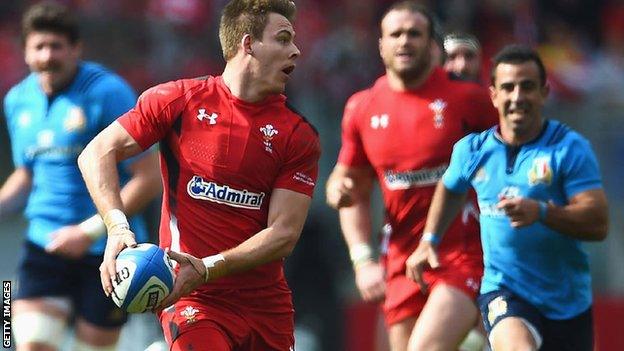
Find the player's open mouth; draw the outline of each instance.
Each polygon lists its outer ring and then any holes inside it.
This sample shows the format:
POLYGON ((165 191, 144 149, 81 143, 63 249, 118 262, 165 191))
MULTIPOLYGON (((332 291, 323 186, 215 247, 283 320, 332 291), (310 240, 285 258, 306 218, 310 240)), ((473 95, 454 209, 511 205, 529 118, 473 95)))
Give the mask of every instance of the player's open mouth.
POLYGON ((287 75, 289 75, 294 71, 295 67, 295 65, 290 65, 292 66, 289 66, 283 69, 282 72, 283 72, 287 75))
POLYGON ((513 108, 508 110, 507 114, 511 115, 512 114, 520 115, 524 115, 528 114, 529 110, 526 108, 513 108))

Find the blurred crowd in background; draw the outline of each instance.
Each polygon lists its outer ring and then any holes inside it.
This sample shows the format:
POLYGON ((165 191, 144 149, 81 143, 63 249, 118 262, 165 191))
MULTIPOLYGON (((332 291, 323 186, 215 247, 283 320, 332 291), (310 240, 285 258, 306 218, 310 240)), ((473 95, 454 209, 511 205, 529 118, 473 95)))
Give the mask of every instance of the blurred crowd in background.
MULTIPOLYGON (((545 116, 563 121, 581 132, 592 141, 599 159, 611 207, 611 232, 605 244, 589 245, 596 294, 624 295, 624 251, 623 229, 624 189, 621 179, 624 172, 624 0, 426 0, 438 18, 441 32, 462 31, 474 34, 481 42, 483 53, 482 83, 489 83, 489 58, 506 43, 519 42, 537 47, 547 66, 552 91, 545 116)), ((309 220, 299 245, 287 264, 287 273, 295 294, 298 323, 304 332, 297 343, 316 343, 319 350, 340 350, 344 324, 340 317, 345 308, 358 299, 353 283, 351 269, 339 228, 336 213, 324 205, 324 182, 335 162, 340 144, 340 124, 344 103, 351 94, 371 84, 383 71, 377 45, 379 17, 392 0, 297 0, 296 42, 303 53, 286 92, 289 99, 319 130, 323 148, 319 181, 309 220)), ((177 78, 220 74, 224 65, 217 34, 220 12, 226 0, 65 0, 79 15, 83 33, 84 58, 106 64, 123 76, 140 92, 152 85, 177 78)), ((0 95, 4 96, 10 87, 26 75, 19 24, 23 10, 34 1, 0 1, 0 95)), ((4 181, 12 168, 8 139, 4 126, 0 132, 0 181, 4 181)), ((5 258, 0 264, 3 279, 10 279, 15 262, 5 258)), ((0 241, 5 242, 4 235, 22 235, 3 222, 0 241)))

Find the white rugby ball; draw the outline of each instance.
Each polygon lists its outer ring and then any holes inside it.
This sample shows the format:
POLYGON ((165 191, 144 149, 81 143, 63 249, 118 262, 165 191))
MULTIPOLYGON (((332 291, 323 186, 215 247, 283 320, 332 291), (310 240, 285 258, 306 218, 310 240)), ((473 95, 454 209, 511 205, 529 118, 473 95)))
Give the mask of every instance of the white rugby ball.
POLYGON ((116 275, 112 281, 113 286, 112 299, 117 306, 130 313, 141 313, 150 311, 160 303, 172 290, 175 278, 173 266, 167 254, 158 246, 152 244, 142 243, 133 248, 127 248, 121 251, 116 260, 116 275))

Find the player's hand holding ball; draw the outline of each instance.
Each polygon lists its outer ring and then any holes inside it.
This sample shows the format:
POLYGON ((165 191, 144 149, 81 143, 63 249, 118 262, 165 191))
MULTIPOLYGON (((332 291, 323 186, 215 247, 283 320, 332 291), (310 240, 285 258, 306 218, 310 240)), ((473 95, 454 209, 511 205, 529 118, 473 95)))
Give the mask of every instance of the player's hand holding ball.
POLYGON ((127 247, 136 247, 137 245, 134 233, 129 228, 129 224, 124 213, 117 209, 112 209, 103 217, 108 233, 107 242, 103 258, 103 262, 100 267, 101 282, 106 295, 110 296, 113 291, 112 279, 116 276, 116 258, 121 251, 127 247))
POLYGON ((203 260, 186 253, 180 253, 172 251, 166 251, 170 258, 179 264, 179 268, 172 291, 155 309, 155 311, 161 310, 173 304, 181 298, 181 297, 189 295, 195 289, 206 282, 208 272, 204 263, 203 260))
POLYGON ((116 262, 116 274, 112 282, 114 290, 111 295, 113 300, 117 306, 131 313, 141 313, 154 310, 172 291, 175 278, 173 266, 167 254, 164 250, 154 244, 144 243, 136 246, 124 249, 118 256, 116 262))

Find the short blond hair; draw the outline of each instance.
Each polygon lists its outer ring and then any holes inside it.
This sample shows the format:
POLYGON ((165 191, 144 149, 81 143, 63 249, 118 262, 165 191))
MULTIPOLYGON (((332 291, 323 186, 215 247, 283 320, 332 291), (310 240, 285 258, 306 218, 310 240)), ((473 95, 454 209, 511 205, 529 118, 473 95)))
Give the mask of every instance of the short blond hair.
POLYGON ((260 40, 267 23, 269 13, 275 13, 283 16, 293 23, 296 11, 296 7, 293 1, 287 0, 231 0, 225 7, 222 13, 219 30, 219 37, 222 49, 224 59, 228 61, 235 56, 238 50, 239 42, 245 34, 249 34, 253 39, 260 40))

